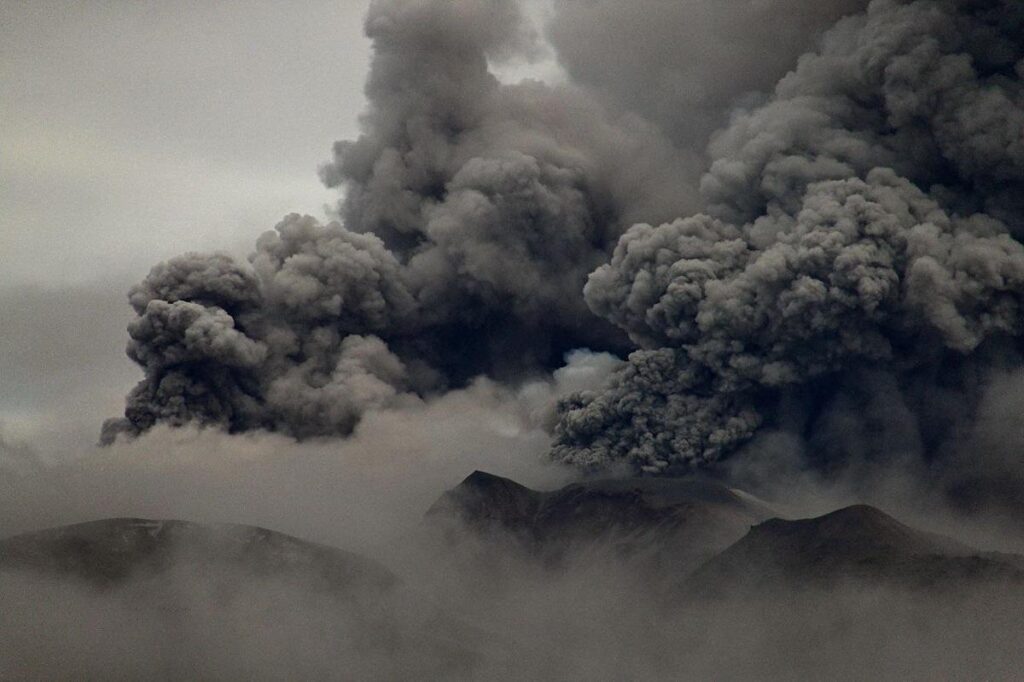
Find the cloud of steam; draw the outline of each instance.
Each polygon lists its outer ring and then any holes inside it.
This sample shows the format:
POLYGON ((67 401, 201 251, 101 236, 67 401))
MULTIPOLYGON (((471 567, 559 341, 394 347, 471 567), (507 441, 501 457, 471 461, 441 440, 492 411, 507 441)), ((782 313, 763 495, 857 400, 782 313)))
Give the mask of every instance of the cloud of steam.
POLYGON ((737 115, 709 146, 713 161, 701 184, 708 212, 657 226, 637 224, 622 237, 610 262, 590 275, 584 294, 591 309, 626 331, 639 348, 605 391, 575 395, 564 402, 554 452, 560 460, 588 466, 624 460, 651 472, 705 466, 732 452, 763 425, 791 419, 794 399, 809 431, 825 434, 829 412, 850 416, 873 392, 886 419, 912 433, 898 445, 905 451, 941 412, 927 387, 962 388, 961 403, 950 412, 968 413, 977 406, 968 388, 989 370, 1016 358, 1024 301, 1024 247, 1015 239, 1024 224, 1019 205, 1024 175, 1023 9, 1012 2, 903 2, 875 0, 865 13, 841 21, 824 37, 821 51, 804 55, 764 105, 737 115))
MULTIPOLYGON (((927 678, 941 678, 953 670, 984 678, 1011 679, 1020 667, 1023 638, 1020 592, 1003 586, 966 585, 956 591, 923 594, 871 585, 772 591, 706 603, 687 603, 663 588, 682 577, 670 569, 656 587, 625 558, 618 543, 596 544, 561 567, 545 568, 526 562, 494 535, 478 539, 490 560, 485 564, 455 561, 450 545, 416 547, 403 532, 418 513, 423 481, 460 458, 474 436, 494 454, 502 448, 478 426, 486 410, 472 411, 485 394, 473 392, 459 408, 466 419, 444 425, 469 437, 451 449, 421 446, 386 459, 386 451, 446 413, 434 410, 402 436, 386 440, 387 428, 409 423, 406 414, 372 427, 382 413, 367 416, 350 440, 305 444, 297 449, 280 435, 227 435, 211 430, 156 428, 130 443, 115 443, 84 469, 60 471, 61 497, 111 510, 127 504, 151 516, 158 510, 207 521, 244 513, 244 519, 367 552, 375 540, 374 557, 399 543, 402 560, 388 563, 404 581, 394 594, 362 589, 335 601, 303 575, 255 577, 244 570, 198 570, 186 560, 153 578, 143 574, 111 589, 25 574, 0 572, 0 673, 10 677, 188 677, 421 679, 644 679, 731 677, 760 679, 898 677, 910 670, 927 678)), ((522 442, 506 441, 505 455, 512 466, 522 467, 522 442)), ((0 497, 5 523, 20 502, 0 497)))
POLYGON ((613 117, 583 91, 531 82, 504 86, 488 71, 488 61, 530 49, 531 39, 514 2, 383 0, 372 4, 365 27, 374 44, 362 137, 335 145, 334 160, 321 169, 326 184, 345 188, 341 223, 324 224, 292 214, 259 240, 247 266, 220 255, 189 254, 157 266, 130 294, 138 318, 130 327, 129 354, 147 374, 129 397, 124 419, 109 421, 103 433, 107 443, 123 432, 136 434, 157 424, 212 423, 236 431, 265 427, 301 437, 348 433, 368 409, 400 404, 465 383, 478 374, 522 380, 531 372, 557 367, 564 353, 574 348, 626 349, 625 336, 588 312, 581 293, 587 274, 607 259, 620 234, 640 216, 670 217, 693 206, 678 159, 657 129, 634 116, 613 117))
POLYGON ((5 636, 0 648, 0 675, 16 679, 192 679, 201 678, 271 680, 294 678, 320 679, 406 680, 421 677, 464 679, 478 655, 480 635, 468 627, 459 630, 431 603, 402 592, 382 592, 364 587, 337 596, 318 588, 307 575, 259 576, 238 567, 196 570, 191 561, 179 559, 168 570, 154 576, 139 575, 111 588, 101 589, 85 583, 17 573, 0 573, 0 593, 5 605, 0 624, 5 636))
MULTIPOLYGON (((767 592, 705 604, 682 603, 665 587, 682 579, 674 565, 656 580, 636 567, 614 534, 552 568, 531 563, 494 533, 458 549, 486 552, 484 564, 445 544, 433 545, 420 519, 439 494, 477 467, 491 470, 541 489, 558 488, 570 474, 543 462, 549 440, 533 419, 564 390, 596 388, 617 363, 607 355, 576 356, 554 381, 533 384, 516 393, 492 382, 478 382, 412 408, 368 412, 349 439, 313 439, 298 443, 282 434, 252 433, 230 435, 214 429, 156 427, 134 440, 116 443, 71 463, 0 476, 0 535, 87 519, 126 515, 256 524, 359 552, 382 562, 402 578, 401 590, 386 594, 361 589, 339 603, 302 575, 256 577, 245 571, 198 570, 187 560, 152 579, 144 574, 106 590, 73 582, 0 571, 0 674, 12 677, 192 677, 418 679, 648 679, 728 677, 791 679, 795 671, 805 677, 893 677, 910 670, 935 679, 954 669, 996 679, 1011 678, 1020 665, 1023 639, 1018 592, 995 584, 923 596, 879 586, 840 586, 827 591, 767 592)), ((1019 380, 1000 387, 989 399, 1020 391, 1019 380)), ((834 510, 839 494, 817 503, 834 510)))

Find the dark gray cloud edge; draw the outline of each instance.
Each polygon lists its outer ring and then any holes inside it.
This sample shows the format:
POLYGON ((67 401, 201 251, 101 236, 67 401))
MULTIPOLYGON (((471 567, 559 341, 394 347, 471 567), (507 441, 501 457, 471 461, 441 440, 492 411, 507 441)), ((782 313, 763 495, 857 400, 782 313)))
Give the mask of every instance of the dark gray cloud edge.
MULTIPOLYGON (((1024 9, 1014 2, 874 1, 865 13, 842 21, 825 36, 821 51, 804 55, 764 105, 736 116, 711 142, 712 164, 701 185, 708 212, 658 226, 636 225, 622 237, 610 262, 590 275, 584 294, 591 309, 628 332, 639 349, 606 391, 572 396, 562 404, 554 457, 589 467, 625 459, 646 470, 699 467, 715 462, 752 437, 765 424, 793 414, 793 404, 780 408, 780 396, 797 397, 798 410, 820 435, 828 424, 813 421, 820 401, 837 403, 865 371, 890 377, 890 405, 919 428, 945 406, 930 405, 916 384, 963 388, 962 400, 948 415, 961 422, 974 408, 969 384, 986 373, 1018 362, 1024 288, 1024 248, 1015 238, 1024 228, 1024 214, 1014 205, 1024 188, 1024 9)), ((866 421, 851 408, 849 418, 866 421)))
POLYGON ((738 2, 716 2, 704 0, 630 0, 558 0, 546 32, 562 64, 574 82, 582 84, 608 104, 636 112, 659 125, 678 146, 701 155, 709 135, 727 122, 728 113, 736 106, 767 95, 804 53, 813 49, 823 33, 845 15, 862 11, 868 4, 868 0, 766 0, 738 2))
MULTIPOLYGON (((589 469, 624 462, 648 472, 669 472, 713 465, 768 426, 814 433, 824 444, 852 429, 879 434, 853 440, 864 453, 874 448, 935 449, 925 424, 970 421, 992 373, 1018 365, 1024 266, 1022 191, 1024 187, 1024 9, 1004 1, 876 0, 863 12, 840 20, 757 107, 735 112, 709 144, 710 166, 696 193, 695 167, 707 132, 685 137, 640 102, 633 113, 617 113, 615 86, 575 72, 556 14, 552 38, 576 85, 500 84, 488 71, 488 62, 533 49, 515 3, 388 0, 373 3, 365 26, 374 45, 363 136, 340 144, 321 174, 327 184, 346 188, 339 224, 291 215, 259 240, 248 265, 217 255, 187 255, 156 267, 130 295, 138 317, 131 325, 129 353, 147 375, 129 397, 125 417, 106 423, 104 440, 142 432, 157 423, 218 425, 232 431, 268 429, 299 437, 348 434, 365 412, 460 386, 479 373, 510 381, 553 369, 572 347, 634 353, 603 389, 574 394, 561 402, 552 456, 589 469), (898 407, 869 427, 859 412, 879 395, 898 407)), ((682 111, 680 125, 726 109, 781 66, 775 64, 756 79, 711 93, 697 113, 682 111)), ((833 3, 807 19, 812 44, 819 29, 860 3, 833 3)), ((796 10, 779 0, 780 15, 796 10)))
POLYGON ((479 374, 520 379, 561 366, 565 353, 578 347, 623 352, 630 348, 625 334, 589 312, 581 294, 587 274, 607 259, 619 236, 642 215, 669 218, 695 205, 696 191, 684 191, 692 171, 684 166, 658 129, 635 116, 613 116, 582 90, 531 82, 503 85, 488 71, 488 61, 535 49, 515 2, 375 1, 365 22, 374 50, 366 91, 369 103, 360 139, 336 144, 334 159, 320 170, 325 183, 346 189, 340 223, 320 224, 312 218, 292 214, 259 240, 248 265, 221 255, 188 254, 157 266, 129 295, 138 317, 130 326, 129 356, 145 369, 145 379, 129 394, 125 417, 105 424, 103 441, 144 431, 158 422, 211 424, 237 431, 264 428, 299 436, 348 434, 365 411, 460 386, 479 374))

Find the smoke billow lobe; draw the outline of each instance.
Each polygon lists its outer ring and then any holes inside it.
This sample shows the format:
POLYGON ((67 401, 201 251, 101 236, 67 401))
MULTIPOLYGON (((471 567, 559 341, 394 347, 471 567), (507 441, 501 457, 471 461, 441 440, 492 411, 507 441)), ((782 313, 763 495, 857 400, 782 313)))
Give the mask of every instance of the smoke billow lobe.
POLYGON ((488 71, 488 61, 533 48, 515 2, 381 0, 371 5, 365 26, 375 50, 366 89, 369 105, 359 140, 337 143, 333 161, 320 170, 326 184, 345 188, 341 223, 318 224, 313 218, 292 215, 259 239, 249 267, 220 256, 190 254, 158 266, 130 295, 139 318, 131 324, 129 354, 147 373, 129 397, 125 417, 105 425, 104 440, 143 431, 158 422, 213 424, 236 430, 266 428, 299 436, 347 434, 365 411, 465 384, 479 373, 505 378, 557 367, 566 352, 578 347, 621 351, 628 347, 625 336, 587 310, 581 292, 588 273, 606 260, 618 237, 640 216, 672 217, 693 197, 669 189, 684 186, 680 164, 657 129, 636 117, 613 117, 583 91, 533 82, 503 85, 488 71))
POLYGON ((660 126, 680 149, 701 156, 709 136, 723 125, 731 108, 771 91, 777 81, 795 66, 798 57, 814 47, 822 34, 843 16, 865 9, 868 0, 759 0, 755 2, 708 2, 704 0, 634 0, 628 3, 617 0, 561 0, 554 4, 554 12, 547 33, 562 63, 575 82, 584 84, 609 103, 634 111, 660 126))
POLYGON ((804 55, 763 106, 739 114, 711 142, 712 163, 701 184, 707 212, 657 226, 637 224, 621 238, 611 261, 590 275, 584 295, 592 310, 627 331, 639 349, 606 391, 573 396, 564 402, 554 452, 558 459, 589 466, 623 459, 649 470, 702 466, 730 453, 770 419, 780 391, 806 384, 870 366, 894 373, 900 386, 924 365, 972 356, 989 340, 1021 336, 1024 248, 1017 239, 1024 215, 1014 206, 1024 181, 1024 94, 1020 77, 1024 54, 1021 7, 1007 2, 901 2, 877 0, 862 14, 842 21, 825 36, 821 52, 804 55))
POLYGON ((1019 365, 1024 264, 1024 88, 1024 10, 1007 0, 876 0, 804 4, 777 0, 756 11, 689 3, 645 8, 627 23, 612 2, 558 4, 548 34, 572 81, 567 85, 499 82, 488 65, 537 51, 536 37, 512 1, 377 0, 365 20, 374 47, 361 137, 337 144, 320 177, 345 191, 337 223, 292 215, 260 238, 248 265, 217 255, 190 254, 157 266, 130 294, 138 318, 131 324, 129 354, 146 372, 129 397, 124 418, 105 425, 105 440, 160 424, 215 424, 233 431, 268 429, 299 437, 349 434, 368 410, 413 404, 484 374, 511 383, 556 367, 573 347, 631 355, 606 384, 563 398, 554 427, 553 459, 592 469, 626 461, 634 469, 665 473, 715 465, 767 427, 814 435, 809 447, 839 447, 833 458, 892 446, 925 454, 941 449, 941 437, 969 432, 993 377, 1019 365), (630 45, 647 24, 684 29, 701 40, 630 45), (880 430, 857 410, 891 404, 876 440, 832 437, 880 430), (768 45, 759 36, 764 11, 781 27, 768 45), (587 25, 609 40, 585 40, 587 25), (694 77, 706 58, 708 76, 694 77))

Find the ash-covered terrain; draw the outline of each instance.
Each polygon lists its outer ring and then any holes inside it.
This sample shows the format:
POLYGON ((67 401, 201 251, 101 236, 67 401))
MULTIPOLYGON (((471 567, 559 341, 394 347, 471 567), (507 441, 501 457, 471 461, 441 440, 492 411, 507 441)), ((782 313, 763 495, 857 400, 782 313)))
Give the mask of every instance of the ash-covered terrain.
POLYGON ((595 480, 541 492, 478 470, 438 498, 392 557, 394 570, 366 557, 251 526, 208 526, 172 520, 110 519, 26 533, 0 540, 0 626, 7 635, 0 647, 0 673, 16 679, 196 679, 536 679, 644 679, 717 678, 952 679, 965 675, 1012 680, 1023 660, 1024 555, 975 548, 943 535, 916 529, 869 505, 850 505, 814 518, 785 519, 768 503, 709 479, 636 478, 595 480))
POLYGON ((378 563, 358 555, 260 528, 240 525, 208 526, 177 520, 121 519, 100 520, 16 535, 0 541, 0 593, 4 607, 0 620, 0 677, 16 679, 396 679, 465 677, 479 664, 493 637, 461 624, 441 607, 407 593, 396 575, 378 563))

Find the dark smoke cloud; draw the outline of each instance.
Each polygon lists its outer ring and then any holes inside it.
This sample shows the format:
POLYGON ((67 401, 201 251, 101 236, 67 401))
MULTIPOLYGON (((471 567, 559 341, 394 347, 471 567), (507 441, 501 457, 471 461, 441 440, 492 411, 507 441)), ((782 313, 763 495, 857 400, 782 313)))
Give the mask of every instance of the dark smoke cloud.
POLYGON ((666 219, 695 207, 695 196, 683 179, 693 175, 654 127, 635 116, 612 116, 584 91, 535 82, 503 85, 490 73, 487 62, 536 49, 514 2, 385 0, 373 3, 365 24, 375 50, 366 90, 369 103, 360 139, 336 144, 334 160, 321 169, 324 182, 347 191, 340 212, 345 222, 321 225, 309 217, 290 216, 259 240, 247 266, 223 256, 190 254, 157 266, 130 297, 139 318, 131 324, 129 354, 147 373, 128 398, 125 418, 107 422, 103 440, 146 430, 157 422, 215 424, 233 430, 267 428, 301 436, 349 433, 366 409, 399 403, 465 383, 482 372, 508 380, 559 366, 566 351, 580 347, 619 351, 629 348, 624 335, 588 311, 581 292, 588 273, 607 259, 620 235, 640 217, 666 219))
POLYGON ((133 291, 129 354, 146 372, 129 397, 124 418, 107 423, 104 440, 142 432, 159 423, 217 425, 231 431, 270 430, 301 438, 350 434, 369 410, 410 408, 483 375, 514 385, 557 368, 574 347, 631 355, 606 384, 566 396, 552 419, 554 459, 590 469, 621 463, 661 474, 715 465, 757 436, 776 434, 828 468, 846 461, 924 454, 968 467, 957 448, 974 441, 991 408, 989 385, 1018 368, 1024 284, 1024 93, 1024 10, 1005 0, 839 1, 809 5, 785 0, 757 4, 647 3, 627 17, 619 3, 559 3, 548 33, 571 80, 569 85, 499 82, 490 68, 501 60, 537 54, 537 37, 512 1, 381 0, 372 4, 365 25, 374 47, 361 137, 337 144, 321 178, 346 193, 333 223, 292 215, 259 239, 247 265, 224 256, 190 254, 158 266, 133 291), (677 29, 695 40, 637 40, 677 29), (708 170, 698 184, 697 165, 706 154, 708 170))
MULTIPOLYGON (((886 405, 905 406, 905 424, 941 411, 919 396, 939 380, 964 388, 995 359, 1017 354, 1016 341, 1002 344, 1000 353, 986 348, 1020 336, 1024 298, 1024 247, 1015 239, 1024 221, 1018 206, 1024 181, 1024 30, 1024 9, 1012 2, 875 1, 864 14, 840 22, 825 38, 820 52, 803 56, 766 104, 735 117, 710 145, 713 162, 701 185, 709 212, 658 226, 638 224, 623 236, 610 263, 592 273, 584 292, 591 309, 624 329, 640 348, 605 391, 573 396, 564 402, 554 450, 556 458, 588 467, 622 459, 650 471, 701 466, 717 461, 753 435, 762 424, 780 418, 780 396, 796 396, 805 421, 821 400, 828 404, 822 418, 844 401, 864 405, 855 395, 874 392, 864 368, 889 376, 886 405)), ((954 414, 971 412, 971 392, 964 391, 954 414)))
POLYGON ((758 93, 770 93, 777 81, 795 66, 798 57, 816 45, 823 32, 843 16, 864 9, 868 0, 774 0, 711 2, 703 0, 632 0, 562 0, 556 2, 548 33, 561 62, 572 77, 615 105, 638 112, 663 128, 680 147, 701 153, 709 135, 722 126, 727 111, 758 93))

